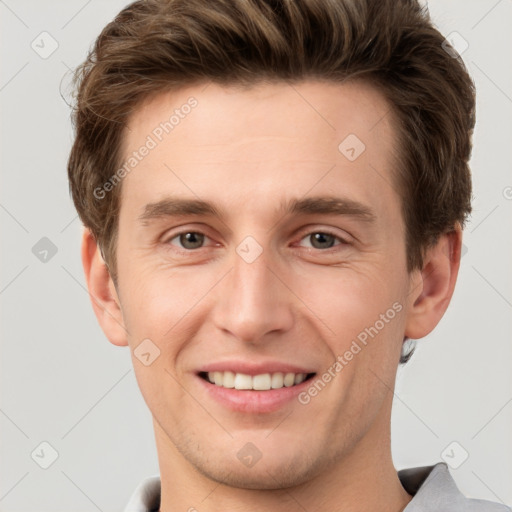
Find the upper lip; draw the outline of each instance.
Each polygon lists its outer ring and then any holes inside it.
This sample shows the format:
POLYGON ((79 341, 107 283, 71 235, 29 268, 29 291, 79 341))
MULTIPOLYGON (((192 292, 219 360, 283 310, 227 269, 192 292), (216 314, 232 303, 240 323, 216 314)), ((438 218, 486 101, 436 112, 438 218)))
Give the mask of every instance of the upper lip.
POLYGON ((205 373, 218 371, 219 372, 230 371, 234 373, 239 373, 253 376, 268 373, 302 373, 306 374, 315 373, 313 369, 301 366, 278 361, 269 361, 258 363, 239 360, 226 360, 226 361, 210 363, 200 367, 197 371, 199 373, 205 372, 205 373))

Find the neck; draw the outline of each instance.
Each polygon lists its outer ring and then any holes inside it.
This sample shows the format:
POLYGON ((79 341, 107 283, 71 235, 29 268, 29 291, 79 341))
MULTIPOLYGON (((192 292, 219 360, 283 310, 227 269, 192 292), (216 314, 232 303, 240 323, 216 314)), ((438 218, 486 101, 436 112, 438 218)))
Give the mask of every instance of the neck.
POLYGON ((402 486, 392 462, 390 442, 390 407, 384 406, 381 411, 382 418, 377 418, 371 428, 349 453, 302 484, 282 489, 242 489, 216 482, 199 472, 183 457, 156 421, 154 422, 161 477, 161 501, 160 512, 170 512, 185 510, 205 512, 238 511, 250 512, 264 510, 271 512, 286 512, 290 509, 324 511, 362 512, 378 510, 382 512, 402 512, 412 498, 402 486))

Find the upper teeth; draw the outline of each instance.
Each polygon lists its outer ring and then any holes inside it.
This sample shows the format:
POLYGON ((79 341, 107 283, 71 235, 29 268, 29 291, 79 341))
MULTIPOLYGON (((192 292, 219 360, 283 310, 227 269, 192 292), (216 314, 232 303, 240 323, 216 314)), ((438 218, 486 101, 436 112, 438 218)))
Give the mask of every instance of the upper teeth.
POLYGON ((218 386, 226 388, 234 388, 238 390, 263 390, 278 389, 284 387, 289 387, 304 381, 307 375, 304 373, 268 373, 251 376, 246 374, 236 373, 230 371, 220 372, 217 371, 213 372, 208 372, 208 380, 218 386))

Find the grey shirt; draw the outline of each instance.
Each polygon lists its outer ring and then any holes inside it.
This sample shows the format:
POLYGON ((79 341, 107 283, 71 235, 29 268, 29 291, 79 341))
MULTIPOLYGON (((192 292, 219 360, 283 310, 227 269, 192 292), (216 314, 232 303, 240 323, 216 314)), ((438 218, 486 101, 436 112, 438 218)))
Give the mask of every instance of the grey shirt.
MULTIPOLYGON (((484 500, 466 498, 458 489, 445 462, 441 462, 434 465, 405 469, 398 471, 398 476, 403 487, 413 498, 402 512, 512 512, 511 508, 502 504, 484 500)), ((141 482, 123 512, 157 512, 160 504, 160 479, 158 475, 147 478, 141 482)))

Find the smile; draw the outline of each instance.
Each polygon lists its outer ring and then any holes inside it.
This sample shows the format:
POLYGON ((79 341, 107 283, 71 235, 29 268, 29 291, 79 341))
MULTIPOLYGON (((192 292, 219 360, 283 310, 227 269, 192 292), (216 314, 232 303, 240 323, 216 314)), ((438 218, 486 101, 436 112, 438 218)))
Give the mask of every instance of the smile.
POLYGON ((274 389, 280 389, 284 387, 292 387, 301 383, 315 375, 314 373, 294 373, 290 372, 286 373, 279 372, 273 373, 264 373, 256 375, 251 375, 229 371, 215 371, 211 372, 202 372, 198 375, 216 386, 228 389, 262 391, 268 391, 274 389))

